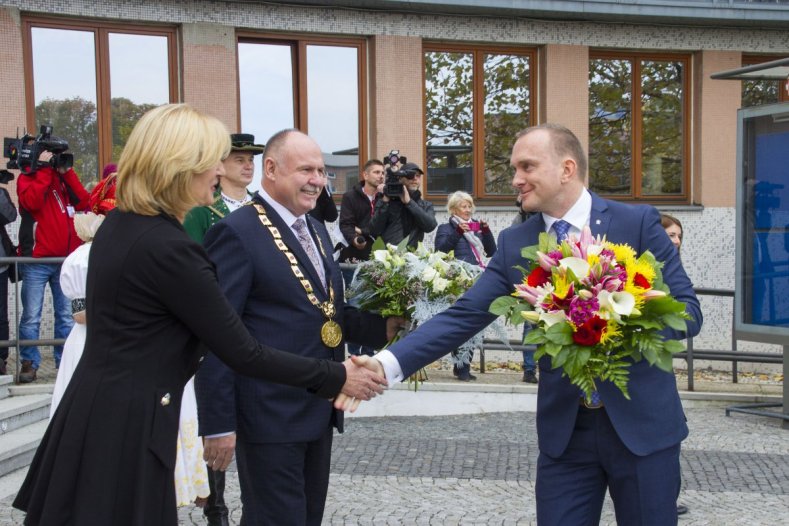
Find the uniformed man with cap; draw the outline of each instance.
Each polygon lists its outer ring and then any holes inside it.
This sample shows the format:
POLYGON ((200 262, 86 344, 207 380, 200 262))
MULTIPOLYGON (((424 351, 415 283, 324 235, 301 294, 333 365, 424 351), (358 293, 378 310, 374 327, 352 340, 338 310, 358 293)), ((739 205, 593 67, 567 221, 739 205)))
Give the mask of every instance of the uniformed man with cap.
POLYGON ((209 206, 193 208, 187 215, 184 222, 184 227, 187 233, 196 241, 202 243, 205 234, 211 226, 230 213, 249 201, 252 196, 247 189, 254 176, 254 156, 263 153, 265 146, 254 144, 254 135, 250 134, 231 134, 231 152, 223 162, 225 173, 221 178, 220 187, 217 191, 215 202, 209 206))

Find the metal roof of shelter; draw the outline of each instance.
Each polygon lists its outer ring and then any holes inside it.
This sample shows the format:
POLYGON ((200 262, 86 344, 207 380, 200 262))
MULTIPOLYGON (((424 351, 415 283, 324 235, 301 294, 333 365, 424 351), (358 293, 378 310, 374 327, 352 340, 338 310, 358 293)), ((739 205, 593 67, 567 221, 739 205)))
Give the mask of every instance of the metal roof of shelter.
POLYGON ((789 79, 789 57, 781 59, 752 65, 713 74, 709 77, 719 80, 782 80, 789 79))

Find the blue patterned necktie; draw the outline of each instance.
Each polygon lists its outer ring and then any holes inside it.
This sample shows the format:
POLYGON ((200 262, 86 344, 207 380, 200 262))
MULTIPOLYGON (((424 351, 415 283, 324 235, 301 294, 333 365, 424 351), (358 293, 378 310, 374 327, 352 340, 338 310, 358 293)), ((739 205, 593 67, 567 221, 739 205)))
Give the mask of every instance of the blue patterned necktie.
POLYGON ((561 219, 553 223, 552 228, 556 235, 558 242, 562 242, 568 238, 568 234, 571 227, 570 223, 561 219))
POLYGON ((321 280, 321 284, 325 289, 325 274, 322 262, 315 249, 309 234, 305 220, 303 218, 299 218, 293 223, 292 227, 296 231, 300 243, 302 247, 307 254, 313 266, 319 275, 321 280))

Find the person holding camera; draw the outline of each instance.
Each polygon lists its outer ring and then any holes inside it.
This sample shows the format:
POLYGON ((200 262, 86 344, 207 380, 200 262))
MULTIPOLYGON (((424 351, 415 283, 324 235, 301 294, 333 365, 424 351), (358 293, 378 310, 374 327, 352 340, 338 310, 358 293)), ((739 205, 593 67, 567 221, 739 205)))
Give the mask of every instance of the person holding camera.
POLYGON ((421 198, 421 180, 424 173, 415 163, 405 162, 396 172, 394 168, 399 166, 399 159, 389 165, 383 194, 376 202, 370 225, 370 233, 373 238, 381 236, 386 243, 397 245, 404 239, 408 238, 408 245, 415 248, 424 238, 425 233, 433 231, 437 225, 434 208, 432 203, 421 198))
MULTIPOLYGON (((89 207, 89 196, 72 167, 58 163, 52 151, 43 151, 38 157, 39 164, 33 173, 25 173, 18 179, 17 190, 20 207, 25 209, 36 223, 32 258, 66 257, 82 243, 75 230, 73 220, 75 211, 86 211, 89 207)), ((34 340, 39 338, 40 324, 45 288, 49 284, 53 299, 55 325, 54 338, 67 338, 73 324, 70 301, 66 298, 61 289, 59 280, 61 267, 60 263, 34 263, 20 265, 23 280, 21 290, 22 312, 19 329, 19 338, 23 340, 34 340)), ((29 383, 35 380, 41 357, 37 346, 20 346, 21 366, 19 383, 29 383)), ((54 346, 55 367, 59 367, 63 346, 54 346)))
MULTIPOLYGON (((453 251, 456 259, 484 268, 486 264, 486 258, 491 258, 496 251, 496 243, 493 235, 487 223, 473 218, 474 204, 472 196, 462 191, 457 191, 450 195, 447 204, 447 210, 450 216, 448 222, 439 226, 435 241, 435 249, 444 252, 453 251)), ((452 353, 453 359, 453 372, 459 381, 465 381, 476 380, 475 376, 470 373, 470 363, 474 353, 463 356, 455 349, 452 353)))
MULTIPOLYGON (((370 225, 379 191, 383 190, 384 177, 385 171, 383 163, 375 158, 366 162, 360 177, 360 182, 344 193, 342 199, 339 226, 342 234, 348 243, 341 251, 339 261, 345 263, 354 263, 369 260, 372 244, 374 240, 370 234, 370 225)), ((347 342, 347 347, 349 354, 360 354, 373 355, 374 349, 347 342)), ((355 270, 354 268, 343 268, 342 272, 346 287, 350 286, 355 270)))

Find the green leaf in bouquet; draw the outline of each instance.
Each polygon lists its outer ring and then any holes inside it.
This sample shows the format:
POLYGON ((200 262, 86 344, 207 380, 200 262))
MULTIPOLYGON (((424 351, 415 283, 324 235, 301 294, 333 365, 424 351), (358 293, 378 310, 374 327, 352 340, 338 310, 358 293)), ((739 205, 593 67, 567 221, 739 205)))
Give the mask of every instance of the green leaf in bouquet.
POLYGON ((541 232, 539 235, 537 248, 540 252, 547 253, 557 248, 558 244, 557 244, 555 236, 551 235, 546 232, 541 232))
POLYGON ((663 350, 663 341, 659 334, 645 333, 639 342, 640 349, 643 356, 649 363, 651 365, 655 365, 658 359, 659 352, 663 350))
POLYGON ((410 240, 410 236, 406 236, 397 246, 396 251, 401 254, 407 252, 408 250, 408 243, 410 240))
MULTIPOLYGON (((544 345, 540 347, 540 349, 553 358, 562 350, 563 346, 558 344, 553 343, 548 340, 544 345)), ((556 364, 552 364, 552 368, 556 368, 556 364)))
POLYGON ((561 347, 561 350, 554 356, 552 356, 552 367, 555 368, 564 366, 566 361, 570 357, 571 353, 571 349, 568 347, 561 347))
POLYGON ((662 318, 665 325, 675 330, 680 331, 687 331, 687 322, 686 318, 680 315, 672 313, 670 313, 663 316, 662 318))
POLYGON ((374 252, 378 250, 386 250, 386 244, 383 239, 383 238, 379 236, 379 237, 376 238, 371 247, 371 251, 374 252))
POLYGON ((535 344, 539 345, 544 343, 548 341, 546 337, 545 331, 540 327, 533 327, 526 335, 523 342, 525 344, 535 344))
POLYGON ((518 299, 509 295, 507 296, 501 296, 495 299, 489 306, 489 312, 499 316, 509 316, 514 306, 519 303, 518 299))
POLYGON ((668 353, 674 354, 685 350, 685 346, 682 342, 677 340, 670 339, 664 341, 664 348, 668 353))
POLYGON ((560 345, 569 345, 573 344, 572 333, 573 335, 573 330, 569 323, 565 322, 559 322, 549 327, 546 331, 546 338, 551 342, 560 345))
POLYGON ((531 271, 520 265, 516 265, 512 267, 521 272, 524 276, 528 276, 529 275, 531 271))
MULTIPOLYGON (((539 247, 535 245, 533 245, 526 247, 521 248, 521 256, 526 259, 530 261, 537 261, 538 258, 537 253, 539 251, 539 247)), ((528 272, 524 272, 524 274, 528 274, 528 272)))
POLYGON ((664 297, 655 298, 645 303, 641 309, 642 315, 646 316, 653 315, 657 316, 669 313, 681 313, 685 312, 685 304, 676 300, 669 296, 662 296, 664 297))
POLYGON ((654 319, 645 319, 643 316, 638 318, 628 318, 627 323, 628 325, 641 327, 647 329, 662 329, 665 325, 658 320, 654 319))
POLYGON ((673 354, 664 350, 658 353, 657 359, 654 365, 660 369, 666 372, 673 372, 673 354))

